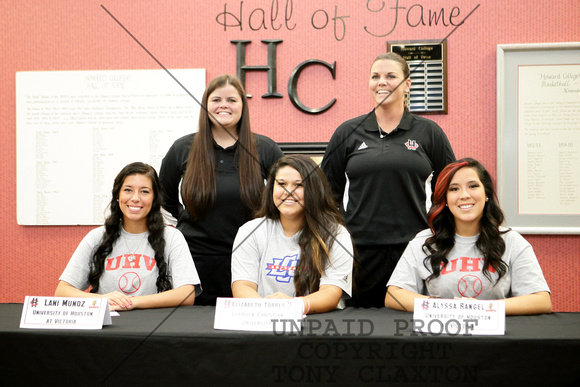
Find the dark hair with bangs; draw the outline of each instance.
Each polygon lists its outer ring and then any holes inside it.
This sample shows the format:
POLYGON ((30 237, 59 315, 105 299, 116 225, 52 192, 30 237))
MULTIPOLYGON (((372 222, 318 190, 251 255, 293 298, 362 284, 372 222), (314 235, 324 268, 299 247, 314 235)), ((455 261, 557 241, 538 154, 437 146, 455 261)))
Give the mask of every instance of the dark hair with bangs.
POLYGON ((480 223, 480 233, 476 245, 483 255, 484 259, 483 272, 486 277, 491 280, 490 268, 498 273, 498 281, 507 273, 507 265, 501 260, 506 247, 499 228, 504 220, 504 215, 499 205, 490 175, 480 162, 471 158, 464 158, 446 166, 438 176, 433 197, 433 204, 428 214, 428 219, 433 235, 426 240, 423 247, 427 255, 424 261, 425 266, 431 268, 432 273, 426 280, 434 279, 440 275, 442 266, 448 263, 447 256, 455 244, 455 222, 454 217, 447 205, 447 193, 452 180, 457 171, 463 168, 472 168, 477 174, 483 186, 487 198, 480 223))
POLYGON ((153 200, 150 211, 147 215, 148 241, 155 253, 154 257, 159 272, 156 284, 158 292, 162 292, 172 288, 171 282, 167 273, 167 263, 164 256, 165 250, 164 228, 165 226, 161 211, 162 200, 159 179, 156 170, 149 165, 141 162, 134 162, 124 167, 115 178, 112 191, 112 197, 109 205, 110 215, 106 218, 104 226, 105 230, 102 240, 93 253, 90 264, 89 282, 92 287, 90 293, 97 293, 99 289, 99 280, 103 272, 106 258, 112 252, 114 244, 120 236, 123 219, 123 214, 118 201, 120 191, 126 178, 132 175, 142 175, 148 177, 151 181, 153 193, 153 200))

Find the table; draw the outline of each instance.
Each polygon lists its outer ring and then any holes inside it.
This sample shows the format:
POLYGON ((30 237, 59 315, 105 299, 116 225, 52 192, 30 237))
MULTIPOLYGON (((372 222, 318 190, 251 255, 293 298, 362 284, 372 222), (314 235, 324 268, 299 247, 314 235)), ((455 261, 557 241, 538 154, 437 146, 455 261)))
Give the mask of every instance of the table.
POLYGON ((0 379, 3 385, 130 385, 289 386, 327 385, 336 386, 422 386, 429 385, 448 386, 568 386, 580 385, 580 313, 554 313, 550 315, 507 317, 505 336, 415 335, 410 328, 411 314, 387 309, 365 309, 349 308, 307 317, 301 333, 292 333, 279 322, 274 332, 257 332, 219 331, 213 329, 215 307, 198 306, 123 312, 100 331, 19 329, 22 304, 0 304, 0 344, 3 352, 0 364, 0 379))

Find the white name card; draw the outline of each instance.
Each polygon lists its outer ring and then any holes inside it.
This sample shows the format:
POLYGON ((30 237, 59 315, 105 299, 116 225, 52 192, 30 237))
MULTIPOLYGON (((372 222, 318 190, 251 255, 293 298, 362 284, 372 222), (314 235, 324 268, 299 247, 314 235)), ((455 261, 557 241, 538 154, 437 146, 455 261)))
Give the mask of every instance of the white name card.
POLYGON ((437 335, 443 334, 452 335, 505 335, 505 302, 501 300, 444 299, 434 299, 416 298, 414 303, 413 326, 413 331, 437 335))
POLYGON ((218 298, 216 304, 216 310, 214 322, 214 329, 247 331, 296 332, 302 330, 302 321, 304 305, 302 300, 298 299, 263 299, 229 298, 218 298))
POLYGON ((23 307, 20 324, 20 328, 39 329, 101 329, 103 325, 111 325, 112 322, 107 298, 49 297, 26 296, 23 307))

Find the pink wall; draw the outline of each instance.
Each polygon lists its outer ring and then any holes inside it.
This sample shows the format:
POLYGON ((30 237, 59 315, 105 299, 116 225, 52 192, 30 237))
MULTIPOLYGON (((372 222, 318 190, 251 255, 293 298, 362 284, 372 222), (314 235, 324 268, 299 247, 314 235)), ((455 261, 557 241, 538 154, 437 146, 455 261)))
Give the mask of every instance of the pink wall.
MULTIPOLYGON (((91 227, 25 227, 16 225, 16 167, 15 72, 36 70, 156 69, 160 68, 102 8, 101 3, 167 68, 206 68, 208 80, 221 73, 236 73, 236 52, 231 40, 252 40, 247 49, 247 65, 266 65, 266 48, 261 39, 281 39, 277 53, 278 90, 283 99, 260 99, 267 90, 265 73, 248 73, 247 91, 255 96, 250 101, 253 129, 280 142, 327 141, 336 127, 344 120, 371 110, 372 106, 367 90, 367 78, 371 60, 386 49, 386 41, 448 38, 449 114, 429 116, 445 129, 458 158, 468 156, 480 159, 495 176, 496 164, 496 44, 580 41, 580 8, 575 0, 541 0, 526 2, 490 0, 483 2, 468 0, 456 2, 424 0, 310 1, 288 0, 202 1, 198 0, 164 1, 143 0, 130 2, 81 0, 59 0, 48 2, 28 0, 5 0, 0 3, 0 89, 0 200, 4 205, 0 220, 4 228, 0 238, 0 302, 22 302, 25 295, 52 295, 60 274, 78 243, 91 227), (289 76, 297 65, 308 59, 318 59, 331 63, 336 61, 336 80, 321 66, 308 67, 298 82, 298 96, 307 106, 322 107, 334 97, 338 101, 328 112, 318 115, 308 115, 297 110, 289 100, 287 90, 289 76), (442 7, 446 17, 428 26, 430 10, 440 12, 442 7), (221 12, 232 12, 227 21, 230 26, 239 18, 242 26, 223 27, 221 12), (454 31, 450 21, 456 24, 478 6, 472 15, 454 31), (427 25, 419 26, 421 7, 427 25), (399 7, 395 26, 395 6, 399 7)), ((558 311, 580 311, 580 295, 573 286, 580 270, 580 236, 529 236, 553 292, 554 309, 558 311)), ((80 199, 70 207, 82 206, 84 200, 80 199)))

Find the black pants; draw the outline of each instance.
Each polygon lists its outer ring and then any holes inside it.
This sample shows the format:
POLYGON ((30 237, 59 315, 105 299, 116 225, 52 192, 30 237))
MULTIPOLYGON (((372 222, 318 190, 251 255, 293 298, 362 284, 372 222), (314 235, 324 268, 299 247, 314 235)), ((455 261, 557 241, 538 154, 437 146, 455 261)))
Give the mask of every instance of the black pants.
POLYGON ((201 281, 202 292, 195 300, 195 305, 215 305, 217 297, 232 297, 231 284, 231 255, 226 256, 192 256, 201 281))
POLYGON ((358 257, 354 274, 354 282, 355 288, 353 297, 348 304, 352 306, 365 308, 376 307, 380 308, 385 306, 386 285, 408 243, 403 244, 375 246, 366 246, 356 245, 357 257, 358 257))

